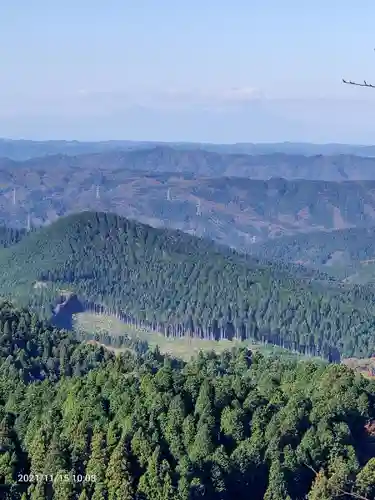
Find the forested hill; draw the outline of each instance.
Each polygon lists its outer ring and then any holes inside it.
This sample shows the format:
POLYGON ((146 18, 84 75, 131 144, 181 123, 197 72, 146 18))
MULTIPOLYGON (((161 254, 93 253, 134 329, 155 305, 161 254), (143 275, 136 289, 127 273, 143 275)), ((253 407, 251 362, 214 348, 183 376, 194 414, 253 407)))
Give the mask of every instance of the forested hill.
POLYGON ((199 239, 180 232, 157 229, 110 214, 87 212, 62 218, 51 225, 29 234, 18 243, 0 252, 1 286, 0 290, 4 296, 25 298, 37 305, 42 304, 48 294, 48 289, 36 292, 33 287, 37 280, 62 288, 68 287, 87 300, 107 307, 154 330, 173 336, 192 335, 218 339, 223 337, 262 340, 309 354, 318 354, 330 359, 337 348, 344 356, 371 355, 375 350, 373 292, 369 289, 328 290, 294 278, 277 267, 260 265, 257 261, 220 247, 207 240, 199 239))
POLYGON ((15 309, 11 304, 0 303, 0 498, 6 500, 223 500, 345 500, 356 498, 372 500, 375 494, 375 384, 344 366, 303 361, 296 362, 265 358, 246 349, 227 351, 218 356, 213 353, 201 354, 187 363, 163 356, 157 350, 141 354, 128 351, 116 357, 101 348, 77 342, 69 333, 53 329, 27 310, 15 309))
POLYGON ((375 285, 375 227, 367 228, 353 228, 331 231, 322 231, 279 238, 274 241, 267 241, 260 244, 252 245, 249 249, 252 255, 257 256, 281 263, 297 264, 305 269, 327 273, 336 280, 341 280, 346 283, 368 284, 375 285))
POLYGON ((291 236, 285 236, 272 241, 268 241, 250 246, 250 250, 253 256, 261 256, 270 260, 281 260, 286 262, 297 263, 314 268, 321 269, 327 272, 332 268, 347 274, 353 273, 358 266, 365 265, 375 262, 375 226, 367 228, 350 228, 332 231, 321 231, 291 236))

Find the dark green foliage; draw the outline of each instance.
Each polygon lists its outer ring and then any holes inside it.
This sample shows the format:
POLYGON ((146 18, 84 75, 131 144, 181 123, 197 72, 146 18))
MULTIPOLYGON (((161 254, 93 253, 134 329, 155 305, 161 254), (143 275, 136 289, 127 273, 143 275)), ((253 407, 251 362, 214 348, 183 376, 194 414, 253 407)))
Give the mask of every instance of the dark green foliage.
POLYGON ((200 353, 197 358, 186 364, 151 352, 136 355, 127 352, 116 358, 90 346, 81 346, 65 332, 54 331, 28 313, 3 303, 0 310, 0 323, 10 325, 8 334, 0 337, 0 483, 2 497, 14 500, 50 499, 83 500, 190 500, 203 497, 209 500, 254 499, 301 500, 305 498, 336 500, 350 497, 341 495, 343 490, 372 499, 375 451, 371 430, 375 427, 375 385, 343 366, 273 360, 243 349, 217 355, 200 353), (46 363, 52 370, 41 370, 38 378, 25 376, 25 371, 14 369, 20 357, 31 366, 46 363), (44 345, 44 353, 19 345, 19 332, 22 320, 27 326, 26 344, 44 345), (57 369, 64 344, 66 354, 65 373, 57 369), (74 374, 78 357, 82 363, 79 377, 74 374), (47 340, 51 335, 53 340, 48 351, 47 340))
POLYGON ((0 304, 0 377, 19 378, 25 382, 48 379, 56 380, 65 375, 82 374, 95 367, 103 361, 111 357, 108 351, 103 349, 81 344, 76 340, 71 332, 61 331, 38 319, 36 315, 25 309, 20 310, 15 309, 9 302, 0 304))

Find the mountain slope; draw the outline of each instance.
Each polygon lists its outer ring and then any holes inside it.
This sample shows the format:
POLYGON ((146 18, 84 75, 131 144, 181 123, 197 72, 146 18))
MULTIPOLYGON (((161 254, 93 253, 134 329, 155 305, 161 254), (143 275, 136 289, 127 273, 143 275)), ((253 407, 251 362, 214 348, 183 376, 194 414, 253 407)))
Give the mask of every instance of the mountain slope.
POLYGON ((14 246, 0 252, 1 290, 4 295, 27 297, 35 302, 45 300, 33 288, 35 282, 41 281, 59 288, 69 287, 89 302, 104 305, 151 328, 173 336, 192 334, 209 338, 248 338, 267 341, 303 352, 331 357, 336 348, 346 356, 372 354, 375 349, 374 320, 371 290, 351 289, 328 290, 293 278, 276 267, 264 266, 251 259, 214 245, 209 241, 201 240, 179 232, 157 229, 110 214, 88 212, 63 218, 51 225, 27 236, 14 246))
POLYGON ((279 239, 251 246, 251 254, 271 260, 279 260, 291 263, 295 263, 344 277, 348 277, 360 271, 364 279, 367 273, 369 282, 375 278, 371 267, 375 261, 375 227, 367 228, 352 228, 327 232, 323 231, 278 238, 279 239))

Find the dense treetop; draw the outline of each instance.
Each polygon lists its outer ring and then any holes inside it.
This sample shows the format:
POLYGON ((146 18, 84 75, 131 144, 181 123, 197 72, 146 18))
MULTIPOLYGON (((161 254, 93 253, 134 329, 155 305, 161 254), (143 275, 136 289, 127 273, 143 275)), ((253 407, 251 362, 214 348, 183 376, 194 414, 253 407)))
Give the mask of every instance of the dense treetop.
POLYGON ((375 385, 344 366, 268 359, 244 349, 221 354, 202 354, 188 363, 161 356, 158 351, 135 354, 128 351, 117 358, 94 346, 80 345, 66 332, 53 330, 27 310, 19 310, 6 303, 0 306, 0 485, 2 497, 14 500, 116 500, 191 500, 201 498, 224 500, 238 499, 271 500, 348 500, 348 492, 370 499, 374 498, 375 448, 375 385))

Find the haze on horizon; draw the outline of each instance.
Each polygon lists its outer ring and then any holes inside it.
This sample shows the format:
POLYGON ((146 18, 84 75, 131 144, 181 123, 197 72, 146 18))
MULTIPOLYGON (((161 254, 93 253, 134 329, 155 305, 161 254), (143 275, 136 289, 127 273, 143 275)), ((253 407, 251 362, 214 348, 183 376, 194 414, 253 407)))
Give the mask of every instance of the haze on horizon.
POLYGON ((274 0, 235 0, 230 2, 207 0, 203 3, 196 0, 183 4, 165 0, 159 3, 146 0, 135 2, 115 0, 104 2, 93 0, 54 2, 39 0, 28 3, 15 0, 2 7, 0 21, 2 74, 0 82, 0 136, 9 138, 99 140, 115 139, 198 142, 330 142, 375 144, 375 90, 342 85, 341 78, 375 81, 375 62, 373 26, 375 4, 367 0, 340 2, 340 9, 322 0, 302 4, 296 0, 285 0, 282 4, 274 0))

